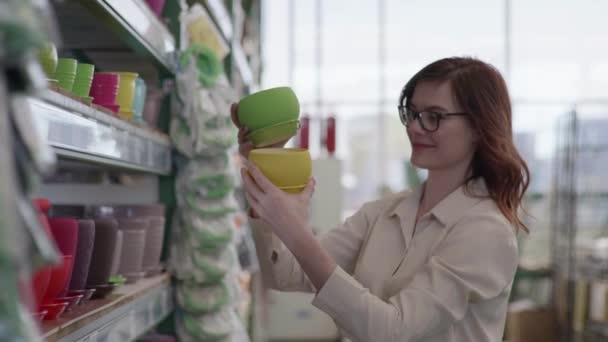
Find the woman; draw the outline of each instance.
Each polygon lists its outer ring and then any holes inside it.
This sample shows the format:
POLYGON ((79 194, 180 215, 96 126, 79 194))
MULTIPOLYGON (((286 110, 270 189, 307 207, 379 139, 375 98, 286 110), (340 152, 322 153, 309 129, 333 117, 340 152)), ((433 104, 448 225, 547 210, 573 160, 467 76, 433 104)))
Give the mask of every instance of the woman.
MULTIPOLYGON (((252 209, 250 218, 263 275, 269 286, 278 290, 316 292, 313 304, 333 318, 346 337, 354 341, 502 341, 509 294, 518 262, 516 235, 519 229, 528 230, 518 216, 524 193, 528 185, 529 170, 513 144, 510 100, 505 82, 497 70, 488 64, 472 58, 447 58, 435 62, 422 69, 406 84, 400 96, 398 110, 412 146, 411 162, 414 166, 428 170, 428 179, 419 189, 403 192, 366 204, 342 225, 318 239, 310 232, 308 219, 309 201, 314 189, 313 179, 300 195, 282 193, 252 164, 241 170, 248 201, 252 209)), ((239 134, 241 153, 246 156, 252 145, 245 139, 246 131, 242 128, 239 134)))

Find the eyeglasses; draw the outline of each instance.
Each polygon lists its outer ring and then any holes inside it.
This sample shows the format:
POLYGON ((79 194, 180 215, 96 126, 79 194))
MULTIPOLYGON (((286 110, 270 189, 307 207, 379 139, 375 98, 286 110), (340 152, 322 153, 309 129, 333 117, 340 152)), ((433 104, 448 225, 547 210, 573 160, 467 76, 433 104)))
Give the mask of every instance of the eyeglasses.
POLYGON ((419 123, 424 130, 428 132, 433 132, 438 130, 441 120, 445 119, 449 116, 465 116, 469 113, 442 113, 430 111, 425 111, 417 112, 405 106, 401 105, 398 107, 400 120, 404 126, 408 127, 410 123, 417 119, 419 123))

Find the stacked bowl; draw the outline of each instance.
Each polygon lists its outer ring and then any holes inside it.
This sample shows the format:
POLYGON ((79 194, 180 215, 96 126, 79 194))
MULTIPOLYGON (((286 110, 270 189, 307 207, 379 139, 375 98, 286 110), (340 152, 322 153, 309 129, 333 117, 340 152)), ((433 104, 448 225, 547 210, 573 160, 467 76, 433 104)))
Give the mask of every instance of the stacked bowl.
POLYGON ((118 113, 120 106, 116 102, 121 77, 118 73, 108 72, 95 72, 93 78, 89 94, 93 99, 93 103, 106 108, 115 113, 118 113))
POLYGON ((121 254, 117 273, 125 277, 128 283, 133 283, 142 278, 146 274, 143 271, 143 262, 146 239, 146 231, 148 227, 148 221, 140 218, 118 218, 119 230, 122 231, 122 243, 121 254))
MULTIPOLYGON (((119 222, 125 222, 124 228, 130 221, 136 230, 140 220, 144 220, 145 224, 145 240, 143 246, 142 264, 139 271, 133 271, 130 273, 135 273, 142 272, 146 275, 153 275, 160 272, 161 268, 161 257, 163 245, 165 228, 165 209, 164 205, 158 204, 143 204, 139 205, 117 205, 113 207, 113 212, 115 217, 119 218, 119 222)), ((128 276, 122 273, 127 279, 137 277, 137 275, 128 276)))
POLYGON ((134 95, 135 95, 136 80, 138 77, 138 73, 126 72, 117 72, 120 76, 120 82, 116 102, 120 107, 119 114, 121 118, 128 120, 133 119, 134 115, 133 108, 134 95))
POLYGON ((308 149, 296 148, 263 148, 252 150, 249 155, 249 160, 254 163, 267 178, 275 185, 282 190, 289 193, 299 193, 304 189, 310 178, 312 173, 312 164, 310 155, 308 149))
POLYGON ((57 80, 59 87, 63 89, 68 91, 72 91, 73 85, 75 80, 77 69, 78 60, 67 58, 59 58, 58 61, 54 76, 53 78, 57 80))
POLYGON ((79 63, 77 66, 76 75, 72 91, 77 96, 90 100, 89 94, 93 78, 95 67, 91 64, 79 63))
POLYGON ((249 130, 248 138, 250 139, 256 148, 269 146, 279 142, 287 140, 295 135, 298 129, 299 125, 298 117, 300 108, 298 99, 292 89, 288 87, 279 87, 258 92, 250 95, 240 100, 238 106, 238 114, 239 122, 249 130))
POLYGON ((146 92, 147 88, 145 82, 141 77, 137 77, 135 83, 135 87, 133 103, 132 110, 134 114, 133 114, 135 121, 139 122, 143 122, 143 114, 144 106, 146 99, 146 92))
POLYGON ((286 141, 295 135, 299 127, 299 102, 291 87, 278 87, 254 93, 244 98, 239 101, 237 114, 240 124, 247 128, 249 132, 247 137, 253 143, 254 149, 249 153, 249 158, 271 182, 284 191, 291 193, 299 193, 304 189, 312 173, 312 163, 308 149, 294 148, 277 148, 267 147, 278 143, 286 141))
POLYGON ((48 79, 52 79, 54 77, 57 66, 58 61, 58 57, 57 50, 54 44, 50 43, 45 43, 45 46, 38 51, 38 59, 48 79))

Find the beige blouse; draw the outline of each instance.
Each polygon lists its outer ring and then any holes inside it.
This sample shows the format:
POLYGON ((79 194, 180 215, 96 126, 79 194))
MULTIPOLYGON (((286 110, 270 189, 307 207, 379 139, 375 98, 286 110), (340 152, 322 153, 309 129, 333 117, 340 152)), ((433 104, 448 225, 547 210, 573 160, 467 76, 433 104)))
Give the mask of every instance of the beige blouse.
MULTIPOLYGON (((415 230, 414 224, 422 189, 403 192, 366 204, 342 225, 320 237, 320 243, 334 258, 338 266, 316 296, 312 304, 333 318, 344 336, 353 341, 379 342, 398 341, 418 341, 465 342, 502 341, 509 295, 518 262, 518 253, 515 229, 501 213, 493 201, 487 197, 487 191, 483 180, 472 183, 472 197, 466 193, 463 186, 454 191, 420 219, 415 230)), ((263 278, 267 286, 278 290, 316 292, 291 253, 261 220, 249 219, 253 229, 263 278)))

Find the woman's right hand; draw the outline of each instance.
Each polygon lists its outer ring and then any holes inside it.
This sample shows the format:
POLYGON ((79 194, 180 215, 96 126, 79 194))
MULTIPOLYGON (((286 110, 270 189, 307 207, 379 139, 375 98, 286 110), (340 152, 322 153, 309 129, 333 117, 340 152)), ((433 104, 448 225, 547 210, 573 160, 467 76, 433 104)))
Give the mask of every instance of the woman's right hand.
MULTIPOLYGON (((236 127, 239 129, 238 134, 239 152, 244 158, 248 158, 249 152, 254 148, 253 144, 247 136, 249 132, 248 129, 240 124, 237 113, 238 109, 238 104, 234 102, 231 106, 231 118, 236 127)), ((288 139, 266 147, 284 147, 288 140, 288 139)))

